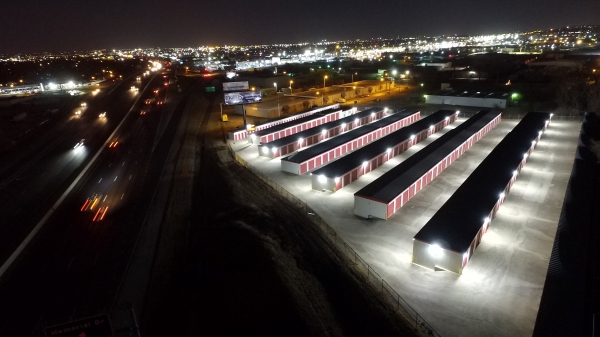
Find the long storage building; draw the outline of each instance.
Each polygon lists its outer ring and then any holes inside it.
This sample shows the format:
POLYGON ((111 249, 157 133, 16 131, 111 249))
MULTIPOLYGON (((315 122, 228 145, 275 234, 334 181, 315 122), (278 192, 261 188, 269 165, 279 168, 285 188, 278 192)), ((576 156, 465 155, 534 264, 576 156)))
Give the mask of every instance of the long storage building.
POLYGON ((353 115, 349 116, 330 122, 323 124, 319 127, 311 128, 286 137, 281 138, 271 142, 258 145, 258 154, 271 159, 286 155, 333 137, 353 129, 380 119, 386 115, 387 109, 377 107, 364 110, 353 115))
POLYGON ((304 130, 318 126, 353 114, 357 112, 356 107, 347 107, 342 109, 337 108, 333 108, 321 111, 306 117, 274 126, 265 130, 253 132, 250 136, 250 140, 253 144, 262 143, 266 143, 295 134, 304 130))
POLYGON ((473 254, 499 208, 529 156, 534 149, 548 125, 552 116, 550 113, 529 112, 517 125, 492 151, 418 233, 414 237, 412 262, 431 269, 439 268, 460 274, 473 254))
MULTIPOLYGON (((262 124, 256 126, 254 131, 261 131, 272 127, 278 125, 309 116, 322 111, 330 109, 339 109, 340 105, 336 103, 336 104, 326 106, 322 107, 312 108, 306 111, 301 112, 283 117, 278 118, 262 124)), ((245 139, 249 134, 248 130, 241 129, 243 130, 233 130, 228 133, 228 139, 234 141, 245 139)))
POLYGON ((373 170, 394 157, 404 152, 409 148, 452 123, 457 119, 457 115, 456 111, 444 110, 440 110, 414 123, 385 136, 362 148, 313 172, 311 179, 312 189, 317 190, 325 190, 334 192, 353 182, 365 174, 373 170))
POLYGON ((497 111, 481 111, 476 114, 439 138, 406 160, 390 170, 354 194, 354 213, 360 217, 387 219, 405 204, 424 187, 428 184, 453 162, 500 122, 501 112, 497 111))
POLYGON ((281 162, 281 167, 283 171, 299 175, 306 173, 330 162, 380 138, 416 121, 420 118, 420 112, 403 110, 374 122, 352 130, 305 149, 282 159, 281 162))

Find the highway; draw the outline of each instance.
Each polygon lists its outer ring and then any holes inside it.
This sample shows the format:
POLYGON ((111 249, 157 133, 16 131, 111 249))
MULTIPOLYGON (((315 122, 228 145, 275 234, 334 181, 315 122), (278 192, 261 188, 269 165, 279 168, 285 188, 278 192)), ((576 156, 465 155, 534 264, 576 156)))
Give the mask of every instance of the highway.
MULTIPOLYGON (((44 336, 42 327, 107 311, 115 297, 151 198, 151 192, 158 180, 182 113, 187 95, 185 91, 178 93, 173 83, 166 87, 163 83, 174 78, 166 73, 136 84, 135 76, 87 101, 88 105, 81 115, 67 118, 49 133, 44 141, 26 161, 15 161, 14 169, 0 172, 0 202, 4 203, 0 211, 0 256, 3 261, 25 237, 93 156, 102 150, 94 162, 25 250, 0 280, 0 336, 44 336), (84 146, 76 150, 72 147, 84 138, 84 146), (146 105, 144 101, 146 97, 155 97, 154 103, 146 105), (141 86, 139 92, 130 90, 131 85, 141 86), (143 116, 139 112, 142 108, 149 111, 143 116), (106 118, 97 117, 106 110, 106 118), (122 120, 122 126, 113 133, 122 120)), ((185 89, 193 82, 180 83, 185 89)))

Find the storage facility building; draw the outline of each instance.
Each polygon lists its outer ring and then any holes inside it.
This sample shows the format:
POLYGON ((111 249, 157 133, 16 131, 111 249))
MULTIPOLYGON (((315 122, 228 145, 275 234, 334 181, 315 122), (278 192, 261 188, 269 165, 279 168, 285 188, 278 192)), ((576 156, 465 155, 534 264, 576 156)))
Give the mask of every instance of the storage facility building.
POLYGON ((348 155, 313 172, 311 179, 312 188, 316 190, 326 190, 334 192, 353 182, 365 174, 373 170, 394 157, 402 153, 412 146, 452 123, 457 119, 457 115, 456 111, 444 110, 440 110, 418 121, 380 139, 348 155))
POLYGON ((311 128, 300 132, 293 135, 281 138, 271 142, 258 145, 258 154, 272 159, 289 154, 304 148, 336 136, 342 133, 383 118, 386 114, 387 109, 378 107, 364 110, 353 115, 349 116, 330 122, 323 124, 319 127, 311 128))
POLYGON ((374 122, 352 130, 325 141, 286 157, 281 160, 281 167, 283 171, 299 175, 309 172, 367 144, 416 121, 420 118, 420 112, 404 110, 388 116, 374 122))
POLYGON ((467 106, 480 107, 494 109, 505 109, 507 102, 510 98, 510 95, 506 93, 491 93, 467 91, 462 92, 450 91, 444 91, 429 95, 425 95, 426 103, 431 104, 441 104, 463 106, 467 106))
POLYGON ((250 140, 253 144, 262 143, 266 143, 295 134, 304 130, 318 126, 353 114, 357 112, 357 110, 354 106, 341 109, 336 109, 334 108, 321 111, 306 117, 274 126, 265 130, 257 131, 250 135, 250 140))
MULTIPOLYGON (((325 107, 312 108, 306 111, 301 112, 291 115, 275 119, 265 123, 256 126, 254 130, 259 131, 267 129, 274 126, 292 121, 301 118, 306 117, 319 112, 330 109, 339 109, 340 105, 338 104, 332 104, 334 105, 323 106, 325 107)), ((232 141, 236 141, 244 139, 248 136, 249 131, 241 129, 243 130, 233 130, 228 133, 228 139, 232 141)))
POLYGON ((517 125, 492 151, 418 233, 414 237, 412 262, 431 269, 439 268, 460 274, 471 257, 515 180, 549 124, 552 115, 548 113, 529 112, 517 125))

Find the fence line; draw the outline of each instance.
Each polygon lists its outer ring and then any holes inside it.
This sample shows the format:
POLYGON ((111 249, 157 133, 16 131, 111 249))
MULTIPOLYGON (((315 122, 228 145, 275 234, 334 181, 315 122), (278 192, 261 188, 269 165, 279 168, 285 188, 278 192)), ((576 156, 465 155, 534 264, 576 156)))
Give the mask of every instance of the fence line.
POLYGON ((336 248, 347 256, 353 267, 365 276, 365 280, 382 293, 386 293, 386 299, 396 305, 396 309, 402 314, 409 317, 414 322, 416 330, 426 336, 440 337, 440 334, 435 331, 422 317, 419 313, 415 310, 361 257, 338 235, 336 231, 323 220, 308 204, 287 191, 235 153, 228 141, 226 146, 236 161, 253 173, 285 198, 306 211, 313 223, 327 235, 326 237, 333 243, 336 248))

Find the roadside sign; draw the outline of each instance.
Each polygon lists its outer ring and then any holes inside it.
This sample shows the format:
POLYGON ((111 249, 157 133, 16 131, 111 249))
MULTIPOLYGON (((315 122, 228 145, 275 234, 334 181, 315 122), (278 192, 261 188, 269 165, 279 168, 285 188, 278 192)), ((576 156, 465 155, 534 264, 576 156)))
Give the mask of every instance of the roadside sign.
POLYGON ((47 337, 111 337, 113 334, 108 315, 104 314, 61 324, 49 327, 44 330, 47 337))
POLYGON ((253 91, 245 91, 241 92, 233 92, 224 94, 224 101, 225 105, 236 105, 245 104, 258 103, 262 101, 262 96, 261 92, 253 91))
POLYGON ((239 82, 223 82, 223 91, 236 91, 249 90, 249 86, 248 81, 241 81, 239 82))
POLYGON ((206 92, 215 92, 215 87, 213 86, 209 86, 211 87, 206 87, 206 92))

